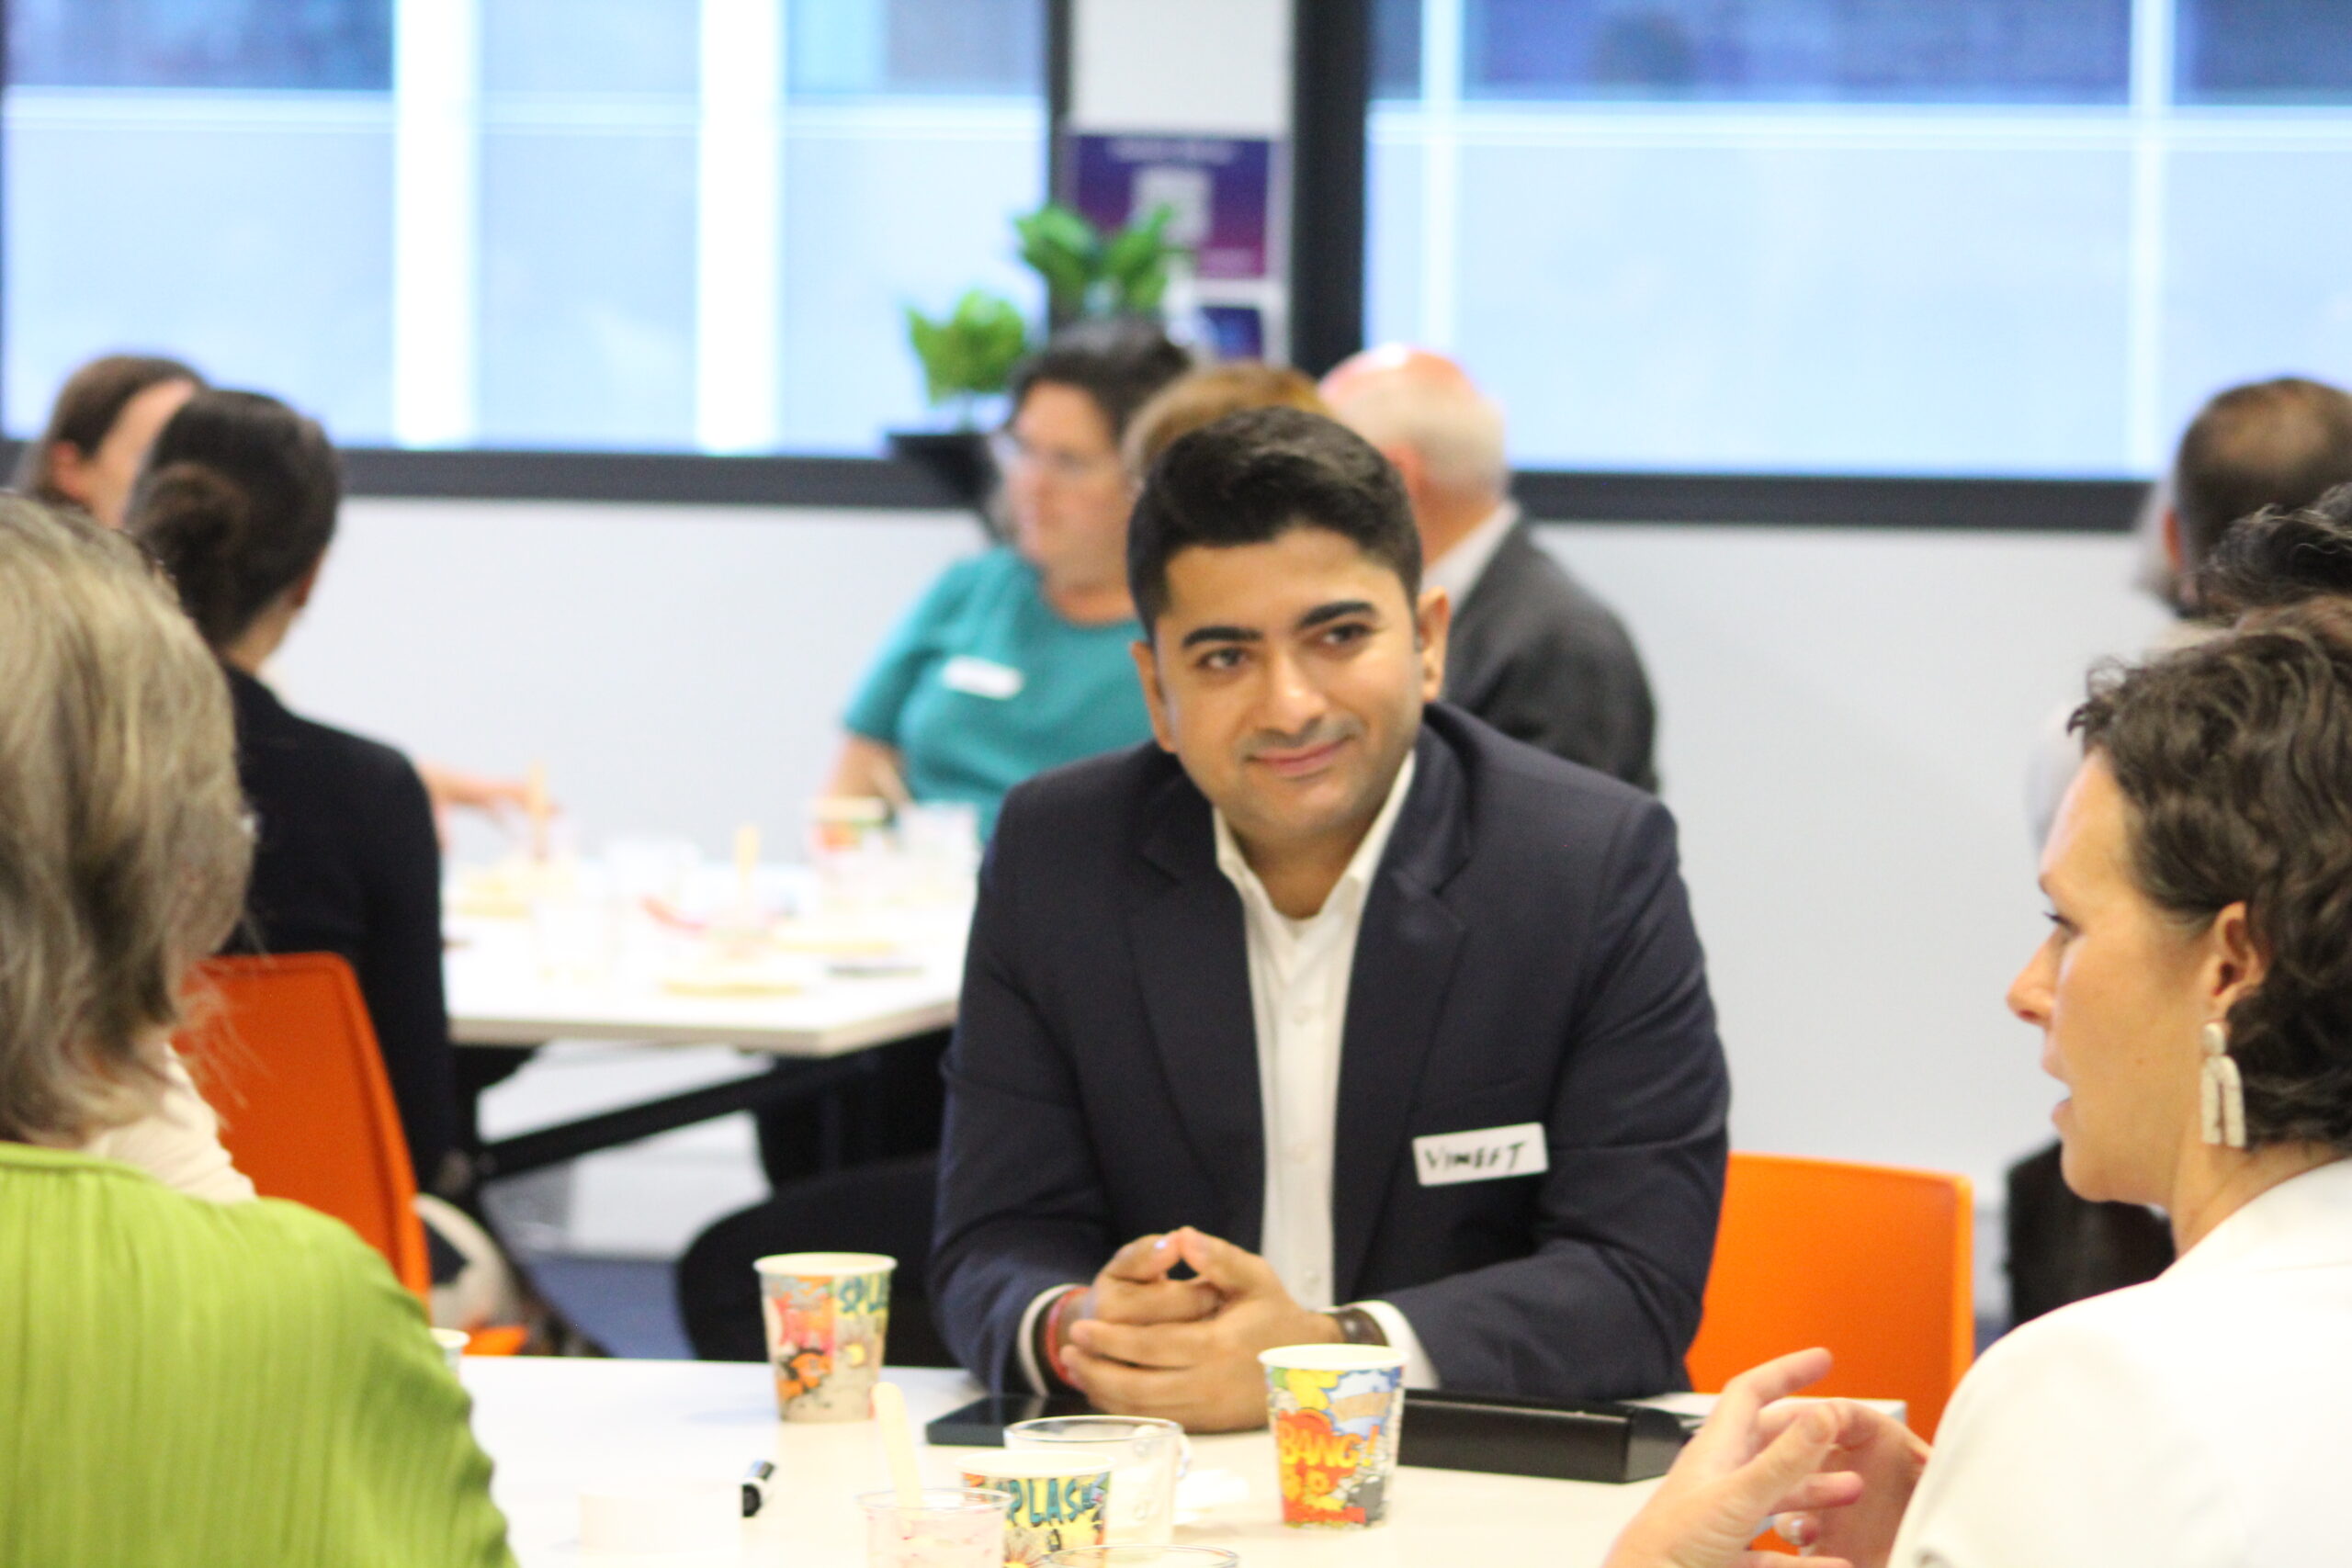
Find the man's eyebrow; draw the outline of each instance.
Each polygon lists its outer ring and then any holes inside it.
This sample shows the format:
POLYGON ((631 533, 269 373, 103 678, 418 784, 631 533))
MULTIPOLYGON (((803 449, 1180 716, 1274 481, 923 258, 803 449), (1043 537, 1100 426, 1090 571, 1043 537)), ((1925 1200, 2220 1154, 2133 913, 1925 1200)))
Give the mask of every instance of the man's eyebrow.
POLYGON ((1353 600, 1334 602, 1319 605, 1300 617, 1296 626, 1301 630, 1310 630, 1336 620, 1360 615, 1377 615, 1377 607, 1369 601, 1353 600))
POLYGON ((1263 641, 1263 634, 1256 629, 1234 626, 1211 625, 1195 628, 1182 637, 1179 647, 1186 649, 1205 643, 1256 642, 1263 641))

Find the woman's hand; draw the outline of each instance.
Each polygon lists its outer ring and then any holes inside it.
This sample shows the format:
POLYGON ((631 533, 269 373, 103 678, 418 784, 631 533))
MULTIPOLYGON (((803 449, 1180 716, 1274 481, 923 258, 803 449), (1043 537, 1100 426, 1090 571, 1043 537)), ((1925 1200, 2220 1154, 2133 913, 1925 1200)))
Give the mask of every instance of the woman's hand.
MULTIPOLYGON (((1797 1510, 1816 1523, 1863 1495, 1864 1479, 1831 1465, 1849 1423, 1835 1402, 1804 1402, 1767 1408, 1825 1376, 1832 1361, 1826 1349, 1809 1349, 1781 1358, 1732 1379, 1702 1429, 1686 1445, 1657 1492, 1618 1538, 1604 1568, 1760 1568, 1781 1560, 1750 1551, 1749 1544, 1771 1515, 1797 1510)), ((1839 1568, 1835 1560, 1823 1558, 1820 1568, 1839 1568)))
POLYGON ((1860 1479, 1860 1496, 1850 1504, 1814 1513, 1809 1504, 1794 1503, 1776 1526, 1782 1537, 1825 1559, 1849 1562, 1856 1568, 1882 1568, 1887 1562, 1903 1517, 1928 1458, 1930 1447, 1905 1426, 1872 1407, 1849 1400, 1829 1400, 1781 1405, 1763 1412, 1757 1424, 1760 1439, 1770 1441, 1809 1408, 1832 1411, 1838 1425, 1825 1469, 1854 1474, 1860 1479))

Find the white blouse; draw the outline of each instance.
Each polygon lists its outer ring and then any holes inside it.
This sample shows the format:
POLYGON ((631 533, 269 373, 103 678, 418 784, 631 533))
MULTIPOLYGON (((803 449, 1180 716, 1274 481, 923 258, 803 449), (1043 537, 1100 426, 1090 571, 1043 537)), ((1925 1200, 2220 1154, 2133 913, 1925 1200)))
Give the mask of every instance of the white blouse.
POLYGON ((169 1187, 195 1197, 223 1202, 248 1201, 257 1196, 250 1180, 238 1171, 220 1141, 218 1115, 198 1091, 177 1051, 167 1051, 164 1089, 155 1110, 140 1121, 105 1132, 84 1145, 84 1152, 137 1167, 169 1187))
POLYGON ((2023 1326, 1993 1346, 1956 1393, 1890 1559, 1896 1568, 2247 1568, 2352 1562, 2352 1511, 2345 1498, 2352 1464, 2352 1162, 2339 1161, 2280 1183, 2230 1216, 2154 1281, 2076 1303, 2023 1326))

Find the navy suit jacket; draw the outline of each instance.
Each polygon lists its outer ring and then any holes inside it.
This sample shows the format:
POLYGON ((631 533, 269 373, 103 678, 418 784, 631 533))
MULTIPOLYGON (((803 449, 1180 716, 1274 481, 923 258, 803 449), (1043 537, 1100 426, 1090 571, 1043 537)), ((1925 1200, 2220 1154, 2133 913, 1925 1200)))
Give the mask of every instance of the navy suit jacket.
MULTIPOLYGON (((1562 1398, 1634 1396, 1680 1387, 1712 1257, 1726 1150, 1727 1078, 1667 809, 1638 790, 1510 739, 1454 708, 1434 705, 1417 741, 1417 773, 1367 898, 1345 1016, 1333 1190, 1337 1301, 1385 1299, 1406 1314, 1446 1387, 1562 1398), (1418 1179, 1412 1139, 1530 1122, 1545 1127, 1549 1168, 1541 1175, 1430 1187, 1418 1179)), ((1255 1250, 1260 1242, 1265 1156, 1242 904, 1215 860, 1211 808, 1171 756, 1144 746, 1043 774, 1010 795, 983 869, 949 1077, 933 1286, 946 1339, 967 1367, 996 1388, 1018 1386, 1018 1325, 1030 1301, 1057 1283, 1087 1281, 1126 1240, 1191 1224, 1255 1250)))

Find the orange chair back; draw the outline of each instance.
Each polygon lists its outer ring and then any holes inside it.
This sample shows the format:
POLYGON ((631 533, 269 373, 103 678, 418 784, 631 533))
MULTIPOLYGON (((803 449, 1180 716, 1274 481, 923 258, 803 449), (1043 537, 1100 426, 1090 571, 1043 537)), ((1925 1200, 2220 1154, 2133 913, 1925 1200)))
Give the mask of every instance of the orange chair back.
POLYGON ((1729 1378, 1756 1364, 1806 1347, 1826 1346, 1835 1356, 1835 1369, 1813 1393, 1905 1400, 1912 1429, 1931 1440, 1946 1403, 1973 1359, 1973 1207, 1971 1183, 1962 1177, 1918 1170, 1735 1152, 1730 1157, 1722 1217, 1701 1329, 1688 1359, 1695 1388, 1718 1392, 1729 1378))
POLYGON ((215 997, 196 1027, 178 1042, 222 1119, 221 1140, 236 1164, 264 1196, 293 1200, 340 1219, 385 1256, 401 1282, 423 1297, 429 1292, 429 1267, 410 1158, 368 1015, 350 966, 335 953, 217 958, 201 966, 196 990, 215 997))

